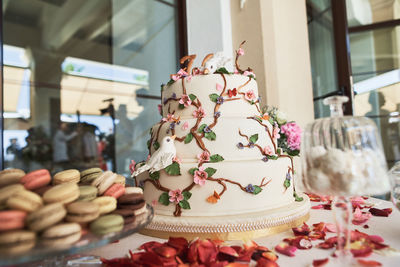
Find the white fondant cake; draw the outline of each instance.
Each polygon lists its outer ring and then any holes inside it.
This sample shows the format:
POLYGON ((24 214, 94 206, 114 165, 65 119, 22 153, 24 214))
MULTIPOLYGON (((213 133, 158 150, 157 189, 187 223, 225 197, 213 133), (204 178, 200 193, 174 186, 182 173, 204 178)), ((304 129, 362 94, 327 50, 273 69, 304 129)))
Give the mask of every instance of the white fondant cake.
POLYGON ((299 127, 293 123, 287 123, 286 119, 276 109, 260 110, 257 85, 254 73, 249 69, 241 71, 237 63, 241 47, 236 59, 236 73, 228 73, 225 68, 221 68, 210 74, 206 68, 195 68, 190 75, 190 63, 185 70, 180 70, 162 90, 163 103, 161 107, 163 119, 152 128, 149 143, 150 157, 159 149, 157 157, 162 158, 160 144, 170 136, 177 137, 173 140, 176 150, 176 157, 159 171, 145 172, 136 177, 138 184, 144 187, 144 196, 147 202, 153 205, 155 213, 153 228, 157 225, 157 230, 163 229, 160 225, 166 224, 164 230, 181 229, 176 231, 187 232, 199 223, 212 219, 209 229, 213 229, 213 223, 220 228, 226 226, 232 227, 231 222, 234 215, 241 224, 246 224, 247 213, 249 223, 264 227, 270 227, 264 221, 270 222, 269 211, 273 214, 275 224, 279 225, 279 209, 287 216, 282 222, 288 223, 289 218, 298 218, 308 213, 308 199, 298 197, 294 192, 293 181, 294 171, 292 155, 298 155, 299 137, 299 127))

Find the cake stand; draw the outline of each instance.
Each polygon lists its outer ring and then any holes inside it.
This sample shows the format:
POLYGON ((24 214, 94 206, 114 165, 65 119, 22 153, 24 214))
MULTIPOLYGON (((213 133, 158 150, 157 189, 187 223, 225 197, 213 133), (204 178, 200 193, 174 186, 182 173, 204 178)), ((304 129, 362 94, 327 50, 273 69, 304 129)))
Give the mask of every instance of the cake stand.
POLYGON ((97 236, 89 232, 81 237, 79 241, 67 247, 54 248, 41 246, 39 243, 31 250, 22 254, 8 255, 0 254, 0 266, 7 266, 31 262, 35 262, 35 266, 64 266, 71 265, 71 262, 76 263, 91 257, 75 258, 72 261, 65 256, 76 254, 83 251, 103 246, 128 236, 139 231, 144 227, 150 223, 154 216, 153 208, 147 204, 146 212, 137 216, 135 221, 124 226, 123 230, 105 235, 101 236, 97 236))
POLYGON ((216 217, 179 217, 156 215, 151 223, 139 232, 149 236, 167 239, 170 237, 184 237, 190 240, 197 238, 206 238, 222 240, 247 240, 275 234, 299 226, 309 219, 310 201, 307 195, 303 194, 299 194, 304 200, 292 203, 288 205, 274 209, 270 209, 265 211, 235 215, 216 217))

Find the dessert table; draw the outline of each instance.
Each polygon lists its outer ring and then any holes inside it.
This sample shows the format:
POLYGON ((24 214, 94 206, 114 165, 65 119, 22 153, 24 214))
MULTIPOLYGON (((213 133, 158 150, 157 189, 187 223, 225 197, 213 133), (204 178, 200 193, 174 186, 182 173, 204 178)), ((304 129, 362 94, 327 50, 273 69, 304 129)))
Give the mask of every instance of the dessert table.
MULTIPOLYGON (((370 235, 379 235, 384 239, 384 243, 395 249, 388 255, 381 255, 375 252, 364 260, 374 260, 380 262, 384 266, 400 266, 400 213, 391 202, 369 197, 365 202, 373 203, 375 208, 383 209, 392 207, 393 211, 388 217, 380 217, 372 216, 367 223, 368 227, 367 229, 360 225, 352 225, 353 228, 370 235)), ((126 256, 129 250, 135 251, 141 244, 150 241, 154 241, 165 242, 165 240, 138 234, 134 234, 115 243, 110 244, 106 246, 85 252, 85 255, 93 255, 100 256, 107 259, 126 256)), ((280 254, 277 263, 281 266, 312 266, 312 261, 316 259, 321 259, 329 257, 332 253, 333 249, 324 250, 314 247, 309 250, 296 250, 296 257, 290 257, 280 254)), ((306 223, 311 226, 316 223, 322 222, 329 223, 333 223, 333 215, 330 210, 318 209, 311 209, 310 214, 310 218, 306 223)), ((293 232, 289 230, 278 234, 253 240, 259 244, 272 249, 281 242, 285 237, 293 237, 293 232)), ((230 241, 229 244, 243 244, 243 242, 237 241, 230 241)), ((310 206, 315 206, 322 203, 318 202, 312 202, 310 206)))

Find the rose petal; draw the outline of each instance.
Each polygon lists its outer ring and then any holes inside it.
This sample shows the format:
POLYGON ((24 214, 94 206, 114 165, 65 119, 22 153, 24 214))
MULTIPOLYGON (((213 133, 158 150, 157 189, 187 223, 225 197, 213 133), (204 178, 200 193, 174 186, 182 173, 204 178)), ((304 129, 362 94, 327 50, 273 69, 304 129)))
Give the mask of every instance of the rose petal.
POLYGON ((313 264, 312 262, 313 267, 318 267, 326 265, 329 261, 329 258, 323 258, 325 259, 321 259, 313 260, 313 264))
POLYGON ((279 266, 276 262, 269 260, 265 258, 260 258, 257 262, 256 267, 279 267, 279 266))
POLYGON ((323 209, 324 205, 323 207, 323 204, 319 204, 319 205, 312 206, 311 209, 323 209))
POLYGON ((336 225, 335 225, 331 223, 326 223, 325 228, 328 232, 335 233, 337 232, 336 225))
POLYGON ((368 260, 358 259, 358 263, 363 266, 381 266, 383 265, 379 262, 372 260, 368 260))
POLYGON ((174 257, 178 254, 177 253, 176 249, 168 246, 163 245, 165 246, 156 247, 152 250, 155 252, 159 255, 163 257, 168 258, 174 257))
POLYGON ((335 236, 333 237, 331 237, 325 240, 324 242, 317 244, 317 247, 323 249, 329 249, 335 247, 337 243, 337 237, 335 236))
POLYGON ((381 236, 375 235, 369 235, 369 240, 374 241, 372 242, 383 243, 384 241, 384 240, 381 236))
POLYGON ((355 212, 353 214, 353 218, 352 223, 356 225, 360 225, 365 223, 372 217, 371 213, 365 213, 361 212, 360 208, 357 207, 355 210, 355 212))
POLYGON ((223 246, 219 248, 219 252, 233 257, 238 257, 239 255, 236 250, 231 247, 227 246, 223 246))
POLYGON ((294 254, 297 249, 296 247, 288 245, 289 244, 283 243, 278 244, 280 245, 275 246, 275 249, 277 252, 290 257, 294 257, 296 255, 294 254))
POLYGON ((374 208, 370 208, 369 211, 372 215, 376 216, 387 217, 391 214, 392 210, 391 208, 383 209, 374 208))
POLYGON ((310 239, 315 240, 321 239, 321 240, 325 239, 326 233, 322 231, 314 231, 308 235, 310 239))
POLYGON ((292 230, 295 236, 307 236, 311 231, 308 225, 304 222, 302 226, 300 227, 292 228, 292 230))
POLYGON ((163 246, 163 244, 159 242, 153 241, 149 241, 151 242, 147 242, 143 244, 139 247, 139 249, 147 251, 152 251, 154 248, 163 246))
POLYGON ((278 256, 274 253, 271 251, 266 251, 268 252, 264 252, 262 253, 262 257, 263 257, 269 260, 274 261, 274 262, 278 260, 278 256))

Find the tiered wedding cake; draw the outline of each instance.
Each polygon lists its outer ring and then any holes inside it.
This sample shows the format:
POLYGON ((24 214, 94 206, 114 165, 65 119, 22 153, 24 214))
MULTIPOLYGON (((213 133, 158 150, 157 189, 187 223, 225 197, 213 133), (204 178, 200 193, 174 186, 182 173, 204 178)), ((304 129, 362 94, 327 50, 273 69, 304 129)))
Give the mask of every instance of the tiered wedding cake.
POLYGON ((238 239, 245 233, 249 238, 269 234, 303 222, 308 215, 309 204, 307 196, 299 196, 295 193, 293 178, 294 174, 293 157, 299 153, 300 128, 294 122, 287 122, 282 113, 275 109, 260 109, 257 85, 254 74, 250 68, 244 71, 238 66, 238 58, 244 53, 241 46, 236 55, 236 73, 230 73, 222 65, 226 62, 222 56, 209 54, 203 61, 202 67, 191 70, 192 61, 195 56, 184 57, 181 62, 189 61, 186 68, 171 76, 171 81, 161 89, 163 101, 161 108, 163 119, 152 128, 151 137, 148 143, 151 157, 166 138, 175 144, 176 156, 170 165, 163 169, 152 173, 146 172, 137 177, 137 183, 144 187, 144 194, 146 201, 154 206, 155 216, 153 221, 144 232, 148 234, 161 237, 171 236, 185 236, 191 238, 197 236, 216 237, 224 239, 238 239))

